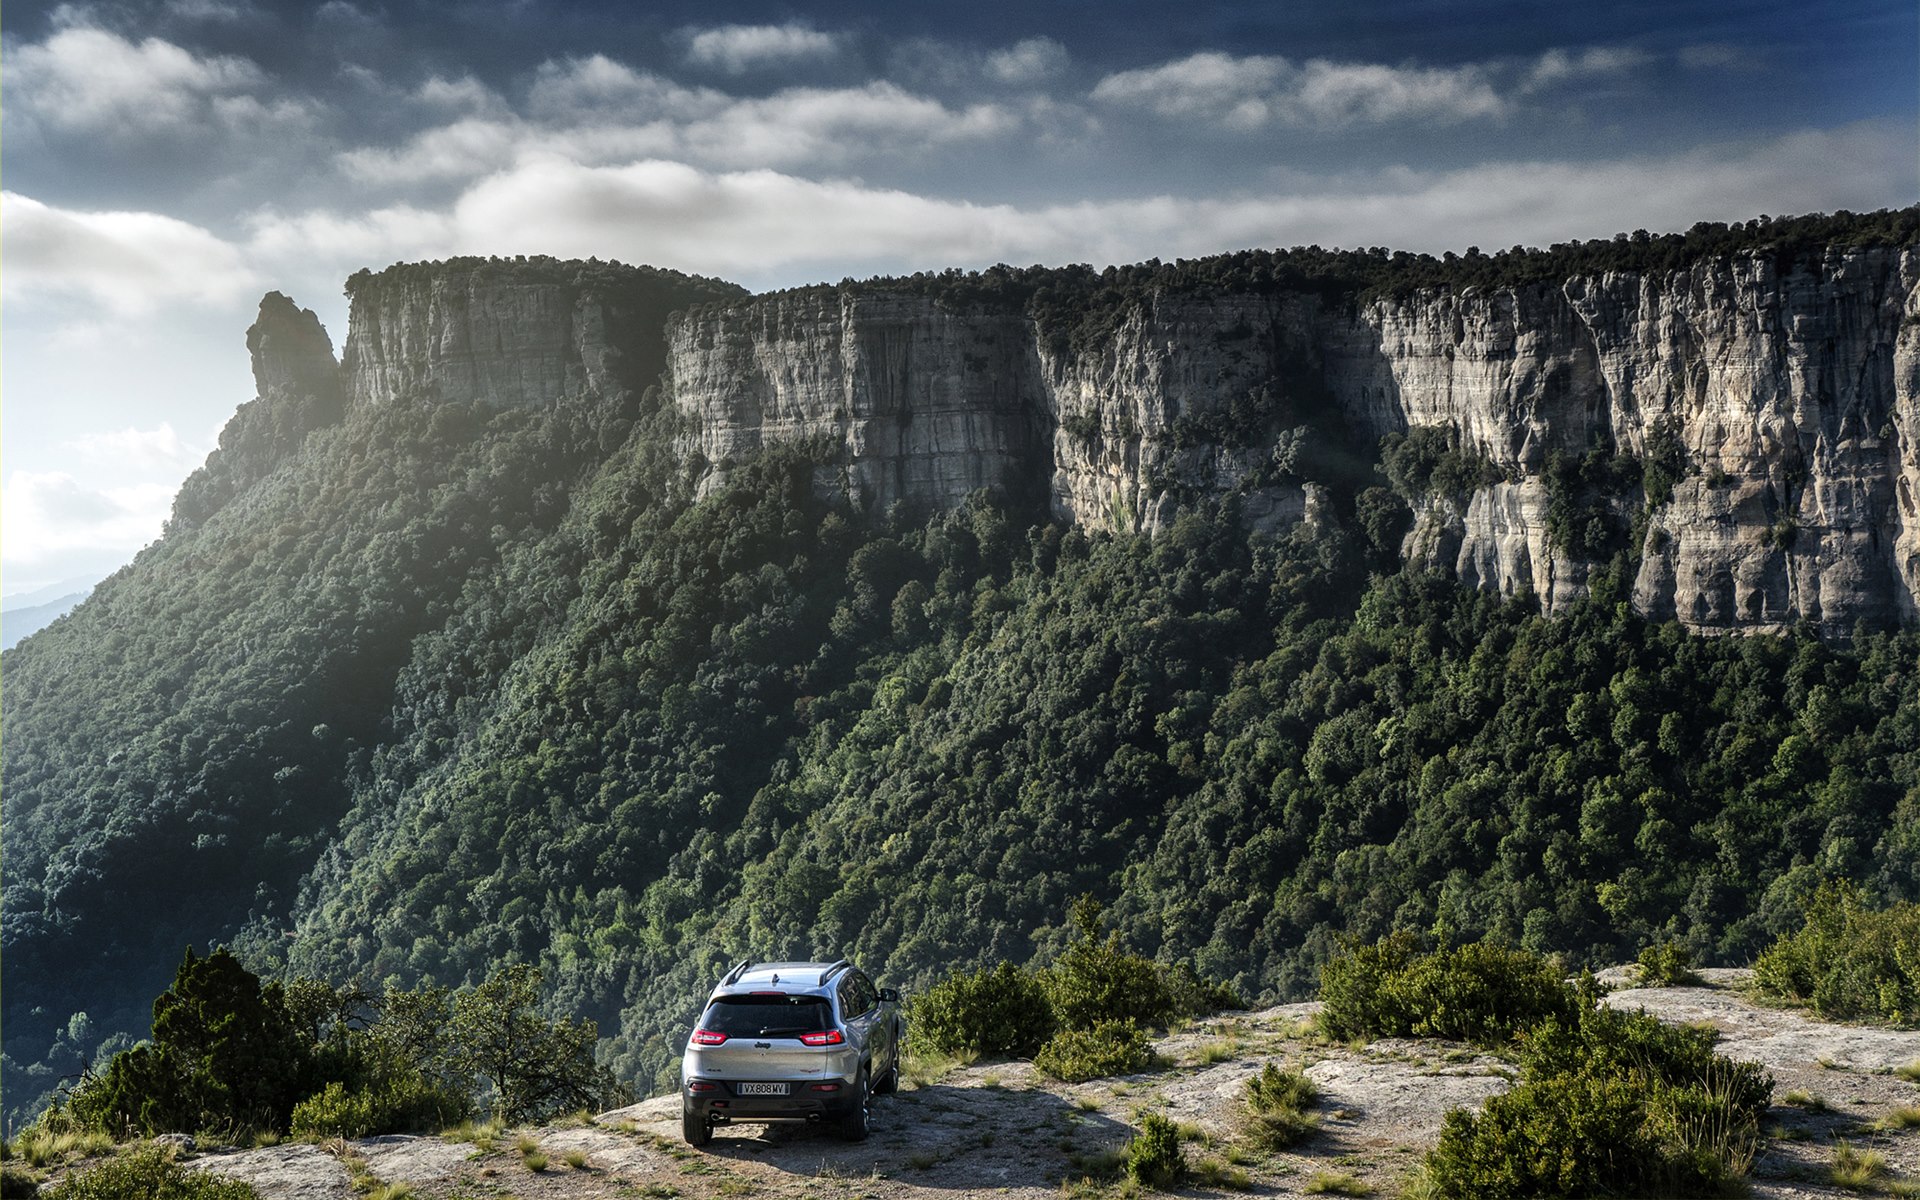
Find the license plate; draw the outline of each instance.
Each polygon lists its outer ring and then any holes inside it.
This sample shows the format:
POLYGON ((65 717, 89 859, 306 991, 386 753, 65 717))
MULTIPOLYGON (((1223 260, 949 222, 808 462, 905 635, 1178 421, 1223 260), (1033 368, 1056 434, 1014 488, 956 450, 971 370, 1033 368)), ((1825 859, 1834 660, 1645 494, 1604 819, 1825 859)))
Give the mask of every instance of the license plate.
POLYGON ((784 1082, 743 1082, 736 1085, 737 1092, 741 1095, 784 1096, 789 1093, 789 1084, 784 1082))

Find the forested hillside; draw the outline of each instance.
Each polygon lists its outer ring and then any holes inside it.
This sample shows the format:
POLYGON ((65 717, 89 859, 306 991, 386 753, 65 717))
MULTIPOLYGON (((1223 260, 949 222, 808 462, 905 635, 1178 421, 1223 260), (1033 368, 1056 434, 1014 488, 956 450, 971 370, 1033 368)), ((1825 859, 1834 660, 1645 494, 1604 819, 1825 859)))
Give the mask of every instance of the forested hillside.
MULTIPOLYGON (((983 494, 954 511, 862 514, 817 484, 819 447, 780 446, 739 464, 707 495, 683 454, 685 418, 658 391, 527 409, 425 398, 361 407, 303 426, 65 620, 5 655, 6 1105, 16 1119, 113 1036, 139 1035, 184 946, 230 941, 251 965, 370 984, 473 983, 507 961, 541 966, 555 1009, 598 1019, 609 1065, 644 1091, 672 1064, 676 1037, 723 962, 750 955, 854 953, 888 983, 910 987, 967 964, 1053 955, 1074 896, 1096 894, 1133 944, 1262 998, 1302 996, 1340 936, 1410 928, 1611 960, 1673 935, 1708 962, 1743 961, 1791 925, 1819 881, 1845 875, 1879 898, 1920 900, 1920 635, 1863 631, 1847 645, 1806 636, 1702 638, 1635 615, 1627 600, 1637 548, 1624 542, 1586 596, 1556 619, 1401 565, 1400 537, 1435 473, 1473 468, 1457 451, 1389 438, 1312 519, 1272 537, 1247 535, 1232 498, 1198 505, 1158 538, 1081 531, 983 494)), ((687 281, 675 302, 724 298, 725 288, 687 281)))

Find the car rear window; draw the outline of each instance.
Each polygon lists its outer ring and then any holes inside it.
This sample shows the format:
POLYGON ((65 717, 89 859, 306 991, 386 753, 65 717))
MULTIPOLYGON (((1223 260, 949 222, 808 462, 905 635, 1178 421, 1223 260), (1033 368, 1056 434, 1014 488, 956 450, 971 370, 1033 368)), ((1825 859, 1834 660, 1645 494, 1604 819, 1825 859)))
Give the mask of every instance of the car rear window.
POLYGON ((824 998, 816 996, 764 995, 738 995, 718 998, 712 1004, 701 1022, 701 1028, 730 1035, 771 1036, 794 1035, 828 1029, 831 1024, 830 1007, 824 998))

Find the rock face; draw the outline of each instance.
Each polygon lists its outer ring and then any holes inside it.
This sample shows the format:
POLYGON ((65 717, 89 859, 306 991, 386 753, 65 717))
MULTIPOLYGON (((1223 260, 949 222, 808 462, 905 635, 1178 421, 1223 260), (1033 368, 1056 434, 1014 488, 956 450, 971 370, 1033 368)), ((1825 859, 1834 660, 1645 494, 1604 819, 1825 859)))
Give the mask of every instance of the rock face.
POLYGON ((220 509, 238 492, 264 476, 299 447, 311 431, 340 422, 344 412, 340 375, 329 337, 317 316, 276 291, 262 298, 257 319, 246 335, 258 396, 242 406, 222 430, 218 446, 205 465, 185 482, 174 503, 172 523, 176 526, 198 525, 220 509))
POLYGON ((462 269, 410 272, 395 281, 380 278, 351 290, 350 330, 342 367, 352 404, 383 404, 405 399, 455 398, 504 405, 541 405, 584 394, 617 391, 610 368, 616 352, 609 343, 607 306, 572 283, 558 280, 519 279, 486 265, 462 269))
POLYGON ((674 393, 696 424, 691 446, 720 474, 735 460, 769 442, 826 440, 843 449, 836 484, 866 507, 880 509, 898 501, 949 507, 981 487, 1023 496, 1045 480, 1053 427, 1041 360, 1024 316, 951 313, 924 297, 816 291, 736 308, 719 319, 678 320, 668 330, 674 393))
POLYGON ((350 330, 341 364, 349 406, 449 399, 498 405, 539 405, 590 397, 613 401, 653 384, 664 366, 663 325, 668 312, 700 303, 745 295, 737 286, 662 270, 609 263, 465 258, 436 263, 399 265, 378 273, 360 272, 348 280, 350 330))
MULTIPOLYGON (((1205 498, 1235 495, 1248 526, 1269 533, 1348 512, 1319 456, 1372 457, 1383 434, 1439 426, 1485 470, 1467 493, 1409 495, 1417 516, 1402 553, 1502 594, 1533 593, 1550 612, 1578 597, 1631 532, 1637 607, 1699 630, 1780 629, 1806 623, 1831 633, 1914 620, 1920 579, 1920 253, 1836 246, 1783 267, 1768 251, 1707 258, 1681 270, 1593 275, 1513 287, 1422 290, 1359 304, 1276 288, 1156 290, 1063 333, 1013 303, 948 304, 908 285, 808 289, 751 299, 726 284, 610 264, 467 259, 400 267, 350 280, 352 330, 336 377, 323 330, 282 298, 270 297, 250 339, 264 408, 305 414, 286 428, 337 417, 339 408, 437 398, 534 406, 584 398, 624 402, 664 374, 710 486, 744 455, 772 442, 804 442, 827 451, 821 482, 869 509, 951 506, 981 487, 1079 525, 1153 533, 1205 498), (1566 466, 1596 451, 1625 465, 1609 490, 1570 484, 1566 466), (1659 461, 1671 478, 1648 493, 1638 470, 1659 461), (1600 539, 1576 537, 1575 519, 1612 530, 1600 539)), ((182 500, 201 515, 232 489, 224 483, 182 500)))
POLYGON ((1920 578, 1920 294, 1920 256, 1909 250, 1835 248, 1783 271, 1769 253, 1742 253, 1667 272, 1611 274, 1497 289, 1429 290, 1352 307, 1287 292, 1154 293, 1093 338, 1051 337, 1023 313, 955 311, 922 294, 819 289, 760 298, 675 319, 669 330, 672 393, 696 426, 690 442, 719 471, 742 452, 773 440, 820 439, 835 448, 847 493, 866 506, 951 504, 975 486, 1046 497, 1053 515, 1084 524, 1154 532, 1199 498, 1237 493, 1249 523, 1270 531, 1332 510, 1287 443, 1292 420, 1336 409, 1361 445, 1414 426, 1445 426, 1498 476, 1463 498, 1420 496, 1406 554, 1503 593, 1533 592, 1550 612, 1582 594, 1605 554, 1554 535, 1555 507, 1579 502, 1641 537, 1633 599, 1643 611, 1703 630, 1781 629, 1805 622, 1829 632, 1914 619, 1920 578), (1647 464, 1666 446, 1679 455, 1677 483, 1646 512, 1638 484, 1602 496, 1570 497, 1551 467, 1597 448, 1647 464))

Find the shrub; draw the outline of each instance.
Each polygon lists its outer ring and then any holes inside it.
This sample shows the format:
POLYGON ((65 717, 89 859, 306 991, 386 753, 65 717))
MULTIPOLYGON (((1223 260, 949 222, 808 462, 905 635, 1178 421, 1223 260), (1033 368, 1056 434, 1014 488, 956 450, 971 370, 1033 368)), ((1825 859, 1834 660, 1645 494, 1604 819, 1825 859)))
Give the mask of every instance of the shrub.
POLYGON ((1041 977, 1058 1026, 1064 1029, 1089 1029, 1102 1022, 1121 1021, 1146 1026, 1163 1025, 1179 1012, 1173 992, 1159 963, 1124 950, 1115 931, 1102 940, 1098 926, 1103 907, 1092 896, 1082 896, 1073 906, 1069 917, 1077 933, 1072 944, 1041 977))
POLYGON ((42 1200, 220 1200, 261 1200, 257 1192, 247 1184, 189 1170, 174 1162, 167 1150, 147 1145, 71 1175, 65 1181, 40 1193, 42 1200))
POLYGON ((1553 964, 1539 955, 1482 942, 1420 954, 1410 934, 1396 933, 1371 946, 1351 946, 1328 962, 1322 972, 1322 1026, 1332 1037, 1377 1036, 1433 1036, 1497 1047, 1544 1018, 1570 1015, 1571 995, 1553 964))
POLYGON ((1003 962, 993 969, 951 976, 927 989, 914 1000, 909 1029, 917 1047, 942 1053, 1030 1056, 1037 1052, 1055 1032, 1053 1012, 1037 973, 1003 962))
POLYGON ((34 1178, 25 1171, 11 1165, 0 1167, 0 1200, 35 1200, 39 1193, 38 1185, 34 1178))
POLYGON ((1642 1191, 1652 1146, 1644 1128, 1640 1102, 1629 1080, 1585 1075, 1558 1075, 1521 1083, 1506 1094, 1489 1099, 1479 1116, 1458 1108, 1447 1115, 1439 1143, 1427 1159, 1428 1176, 1437 1197, 1498 1199, 1543 1196, 1580 1196, 1642 1191))
POLYGON ((1810 901, 1802 928, 1777 940, 1755 962, 1754 979, 1764 993, 1809 1004, 1824 1017, 1873 1019, 1896 1024, 1920 1024, 1920 905, 1904 902, 1879 911, 1866 908, 1852 883, 1833 880, 1821 886, 1810 901))
POLYGON ((1641 950, 1637 960, 1639 969, 1635 985, 1641 987, 1684 987, 1699 986, 1703 980, 1692 968, 1692 953, 1677 940, 1667 939, 1659 942, 1651 943, 1641 950))
POLYGON ((1269 1062, 1259 1074, 1249 1079, 1246 1086, 1247 1124, 1250 1138, 1266 1149, 1280 1149, 1294 1144, 1318 1126, 1318 1119, 1307 1110, 1317 1102, 1318 1094, 1311 1080, 1297 1070, 1282 1071, 1269 1062))
POLYGON ((1750 1165, 1773 1080, 1755 1063, 1735 1063, 1713 1053, 1711 1031, 1668 1026, 1640 1012, 1624 1013, 1599 1006, 1599 988, 1588 978, 1568 992, 1573 1019, 1548 1018, 1521 1038, 1522 1081, 1506 1095, 1492 1099, 1479 1116, 1460 1111, 1450 1114, 1428 1163, 1428 1179, 1438 1197, 1503 1197, 1595 1194, 1701 1196, 1722 1194, 1750 1165))
POLYGON ((1149 1114, 1144 1118, 1139 1132, 1127 1146, 1126 1171, 1132 1179, 1145 1186, 1160 1189, 1169 1188, 1179 1181, 1186 1169, 1177 1127, 1173 1122, 1157 1114, 1149 1114))
POLYGON ((1163 968, 1163 976, 1173 1008, 1178 1014, 1197 1016, 1246 1007, 1244 999, 1227 983, 1201 977, 1190 961, 1183 960, 1171 968, 1163 968))
POLYGON ((1572 1022, 1548 1021, 1528 1033, 1521 1043, 1521 1068, 1527 1076, 1594 1072, 1620 1076, 1637 1075, 1652 1085, 1669 1088, 1714 1090, 1724 1093, 1728 1107, 1742 1117, 1756 1122, 1769 1105, 1773 1080, 1758 1063, 1736 1063, 1714 1053, 1715 1032, 1708 1029, 1668 1025, 1640 1011, 1624 1012, 1600 1006, 1598 989, 1589 983, 1573 993, 1576 1016, 1572 1022))
POLYGON ((1103 1021, 1089 1029, 1065 1029, 1056 1034, 1035 1056, 1034 1065, 1041 1072, 1066 1082, 1076 1082, 1098 1077, 1137 1073, 1152 1066, 1153 1055, 1144 1032, 1131 1022, 1103 1021))
POLYGON ((292 1131, 302 1136, 355 1138, 379 1134, 439 1131, 468 1117, 471 1107, 466 1095, 434 1082, 415 1071, 398 1071, 377 1076, 371 1083, 350 1090, 339 1081, 329 1082, 323 1090, 297 1104, 292 1115, 292 1131))
POLYGON ((1417 953, 1415 939, 1408 933, 1396 932, 1370 945, 1355 943, 1347 945, 1322 967, 1320 995, 1323 1005, 1319 1018, 1323 1029, 1334 1038, 1348 1038, 1410 1030, 1411 1022, 1404 1017, 1390 991, 1392 982, 1399 979, 1417 953))

